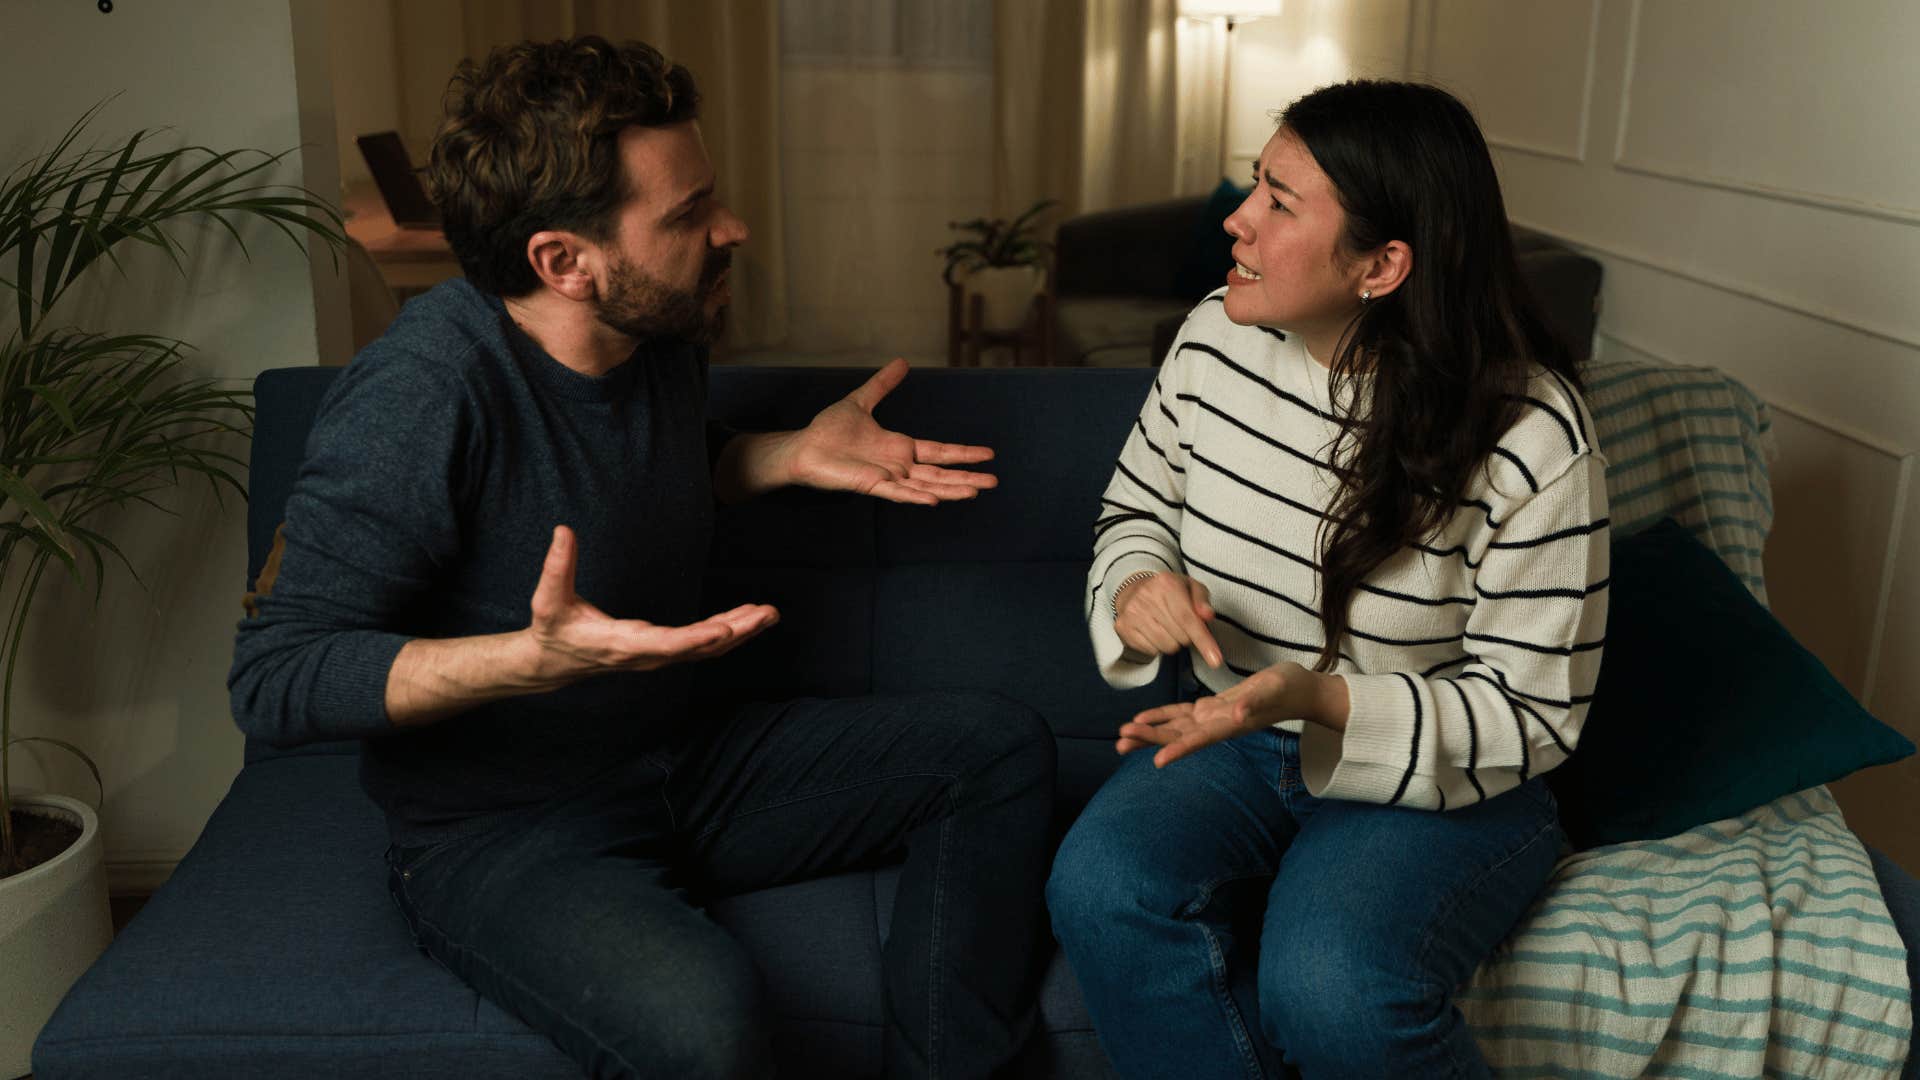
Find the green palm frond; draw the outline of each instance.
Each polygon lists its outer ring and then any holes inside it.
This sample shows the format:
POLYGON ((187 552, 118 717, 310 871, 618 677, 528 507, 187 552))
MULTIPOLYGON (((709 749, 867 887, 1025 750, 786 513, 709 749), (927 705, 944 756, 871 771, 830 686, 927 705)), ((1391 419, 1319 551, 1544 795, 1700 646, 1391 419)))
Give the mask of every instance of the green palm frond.
POLYGON ((49 329, 49 317, 67 291, 103 261, 123 270, 116 251, 126 242, 159 249, 183 274, 193 253, 175 229, 182 225, 217 226, 250 258, 241 226, 263 221, 298 247, 315 238, 335 255, 346 242, 339 210, 306 190, 264 182, 286 155, 199 147, 153 150, 156 132, 143 130, 103 148, 83 147, 81 138, 105 102, 84 114, 48 151, 0 177, 0 294, 0 332, 0 578, 12 591, 0 597, 0 859, 0 877, 17 866, 11 831, 10 749, 25 742, 51 744, 79 755, 100 782, 99 771, 80 748, 49 736, 12 734, 12 692, 34 597, 49 566, 57 565, 77 582, 91 581, 97 603, 111 561, 141 583, 136 568, 101 519, 110 508, 146 507, 176 515, 169 496, 183 483, 204 482, 222 502, 227 491, 245 498, 243 447, 254 417, 250 393, 189 372, 190 345, 153 334, 105 334, 72 327, 49 329))

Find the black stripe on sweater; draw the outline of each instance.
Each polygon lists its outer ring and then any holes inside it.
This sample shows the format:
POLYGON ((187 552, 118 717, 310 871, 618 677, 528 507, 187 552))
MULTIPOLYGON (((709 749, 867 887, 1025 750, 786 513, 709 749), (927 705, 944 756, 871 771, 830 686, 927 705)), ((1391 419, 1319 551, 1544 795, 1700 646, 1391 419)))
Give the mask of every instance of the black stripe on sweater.
MULTIPOLYGON (((1101 578, 1089 592, 1086 620, 1091 622, 1096 601, 1114 570, 1124 556, 1115 560, 1103 573, 1101 578)), ((1162 556, 1150 551, 1127 552, 1126 554, 1138 554, 1151 558, 1167 567, 1169 572, 1177 572, 1162 556)))
POLYGON ((1532 492, 1537 494, 1540 489, 1535 477, 1519 457, 1504 447, 1496 446, 1492 452, 1508 459, 1520 472, 1532 492))
POLYGON ((1560 373, 1548 369, 1547 373, 1555 382, 1565 396, 1569 412, 1572 416, 1583 441, 1588 441, 1588 434, 1581 413, 1578 395, 1560 373))
POLYGON ((1322 411, 1314 405, 1279 387, 1270 381, 1239 364, 1219 350, 1203 343, 1189 341, 1182 344, 1177 351, 1191 349, 1214 357, 1234 372, 1268 390, 1275 395, 1324 420, 1339 423, 1340 419, 1336 415, 1322 411))
MULTIPOLYGON (((1322 569, 1318 563, 1220 521, 1191 506, 1186 506, 1185 513, 1226 533, 1318 572, 1322 569)), ((1357 587, 1362 591, 1392 599, 1401 600, 1433 606, 1449 603, 1473 604, 1472 599, 1451 597, 1437 599, 1417 597, 1380 588, 1363 582, 1357 587)), ((1422 640, 1402 640, 1385 638, 1349 630, 1355 636, 1388 644, 1405 645, 1436 644, 1458 640, 1458 637, 1422 640)))
MULTIPOLYGON (((1247 637, 1269 645, 1291 650, 1315 657, 1320 654, 1320 647, 1309 643, 1292 641, 1267 635, 1253 630, 1237 620, 1216 611, 1215 620, 1233 628, 1247 637)), ((1351 663, 1358 663, 1341 653, 1342 658, 1351 663)))
POLYGON ((1477 778, 1477 720, 1469 700, 1459 686, 1456 680, 1441 680, 1447 685, 1452 688, 1460 701, 1466 717, 1469 737, 1468 763, 1465 769, 1465 774, 1479 797, 1478 801, 1484 802, 1487 797, 1485 789, 1477 778))
POLYGON ((1495 541, 1488 544, 1489 549, 1517 549, 1538 546, 1568 537, 1589 535, 1610 526, 1610 518, 1603 517, 1585 525, 1569 527, 1543 536, 1521 541, 1495 541))
MULTIPOLYGON (((1519 783, 1524 783, 1530 775, 1530 755, 1525 723, 1517 706, 1516 699, 1501 692, 1500 698, 1507 703, 1510 712, 1515 722, 1521 757, 1518 773, 1519 783)), ((1499 686, 1482 673, 1475 671, 1463 673, 1462 678, 1477 678, 1490 683, 1498 692, 1499 686)))
POLYGON ((1475 591, 1480 597, 1488 599, 1529 599, 1562 598, 1582 599, 1610 588, 1610 580, 1610 576, 1584 589, 1565 588, 1502 590, 1483 590, 1475 582, 1475 591))
POLYGON ((1286 334, 1279 330, 1271 327, 1260 325, 1257 329, 1272 336, 1282 342, 1287 340, 1286 334))
POLYGON ((1170 500, 1163 495, 1156 489, 1127 468, 1123 462, 1116 461, 1116 470, 1126 477, 1142 490, 1169 508, 1176 510, 1181 510, 1185 508, 1183 503, 1170 500))
POLYGON ((1168 468, 1174 472, 1183 474, 1187 472, 1186 468, 1173 464, 1166 452, 1155 444, 1146 430, 1141 420, 1137 416, 1134 422, 1144 444, 1166 462, 1168 468))
MULTIPOLYGON (((1547 723, 1545 719, 1506 684, 1504 674, 1494 669, 1499 681, 1479 671, 1470 671, 1463 674, 1462 678, 1474 678, 1488 683, 1496 688, 1514 711, 1517 720, 1521 711, 1532 717, 1549 735, 1551 739, 1564 755, 1570 755, 1571 751, 1551 724, 1547 723)), ((1523 724, 1521 729, 1523 744, 1525 744, 1525 729, 1523 724)))
POLYGON ((1568 440, 1570 448, 1576 455, 1582 451, 1581 441, 1576 435, 1574 426, 1554 408, 1547 403, 1529 395, 1519 395, 1516 399, 1532 405, 1548 414, 1559 424, 1568 440))
POLYGON ((1345 475, 1325 461, 1298 449, 1250 426, 1238 418, 1210 404, 1196 395, 1183 393, 1175 395, 1177 400, 1193 402, 1201 408, 1251 436, 1319 469, 1339 475, 1345 475))
POLYGON ((1413 720, 1412 743, 1408 765, 1394 793, 1387 803, 1389 806, 1398 804, 1404 795, 1416 770, 1418 761, 1423 721, 1423 710, 1417 687, 1413 680, 1405 674, 1396 672, 1406 685, 1413 699, 1413 720))
POLYGON ((1577 653, 1603 648, 1605 641, 1604 636, 1596 641, 1577 643, 1568 647, 1541 645, 1516 639, 1468 632, 1463 635, 1465 640, 1507 645, 1536 653, 1548 655, 1571 656, 1577 653))

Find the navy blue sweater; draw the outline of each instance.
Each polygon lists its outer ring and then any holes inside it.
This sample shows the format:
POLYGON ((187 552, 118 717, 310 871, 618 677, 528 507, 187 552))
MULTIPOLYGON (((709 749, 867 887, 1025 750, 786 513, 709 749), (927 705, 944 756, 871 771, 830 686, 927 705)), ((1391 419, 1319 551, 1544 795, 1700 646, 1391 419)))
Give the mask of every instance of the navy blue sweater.
POLYGON ((385 336, 362 351, 334 383, 320 406, 299 477, 285 510, 285 552, 271 593, 239 628, 230 683, 235 719, 247 734, 280 746, 347 738, 363 739, 361 779, 401 844, 423 843, 475 831, 513 811, 557 796, 646 749, 671 743, 689 721, 686 668, 597 677, 555 692, 498 701, 426 727, 396 728, 384 710, 385 685, 396 653, 412 637, 442 638, 523 630, 554 525, 569 524, 578 535, 577 593, 612 615, 671 625, 696 621, 713 519, 704 351, 685 344, 645 346, 611 374, 590 379, 562 366, 515 326, 499 300, 455 279, 409 303, 385 336))

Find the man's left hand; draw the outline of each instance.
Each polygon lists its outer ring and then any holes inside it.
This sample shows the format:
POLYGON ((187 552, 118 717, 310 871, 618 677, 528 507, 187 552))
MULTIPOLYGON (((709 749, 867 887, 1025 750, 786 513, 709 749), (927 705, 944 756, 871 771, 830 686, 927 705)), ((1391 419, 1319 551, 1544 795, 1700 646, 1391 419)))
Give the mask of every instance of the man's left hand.
POLYGON ((805 429, 794 433, 786 450, 790 482, 827 490, 853 491, 897 502, 930 505, 975 497, 979 491, 998 485, 992 474, 945 467, 990 461, 995 455, 991 448, 918 439, 882 428, 872 415, 875 408, 906 376, 910 367, 904 359, 895 359, 846 397, 821 411, 805 429))
POLYGON ((1293 662, 1284 662, 1256 672, 1220 694, 1145 710, 1119 729, 1116 749, 1123 754, 1151 744, 1161 747, 1153 759, 1158 768, 1206 746, 1265 728, 1290 718, 1324 723, 1323 681, 1334 677, 1322 675, 1293 662))

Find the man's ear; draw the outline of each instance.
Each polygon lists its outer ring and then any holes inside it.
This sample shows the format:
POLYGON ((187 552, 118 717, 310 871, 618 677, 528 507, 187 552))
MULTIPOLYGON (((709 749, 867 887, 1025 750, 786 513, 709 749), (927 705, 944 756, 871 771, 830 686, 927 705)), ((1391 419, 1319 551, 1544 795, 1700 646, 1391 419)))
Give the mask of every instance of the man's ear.
POLYGON ((1384 245, 1363 261, 1364 272, 1358 287, 1367 292, 1372 300, 1377 300, 1391 293, 1403 283, 1412 269, 1413 253, 1404 241, 1394 240, 1384 245))
POLYGON ((526 255, 533 270, 546 287, 566 298, 582 302, 591 300, 597 295, 597 284, 591 271, 598 253, 577 233, 561 230, 545 230, 533 234, 527 242, 526 255))

